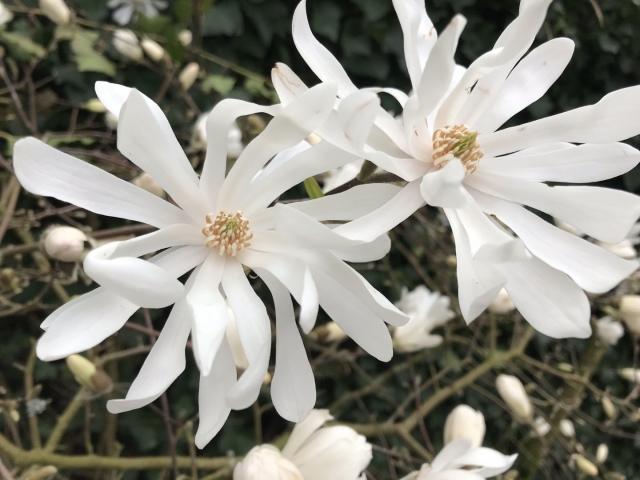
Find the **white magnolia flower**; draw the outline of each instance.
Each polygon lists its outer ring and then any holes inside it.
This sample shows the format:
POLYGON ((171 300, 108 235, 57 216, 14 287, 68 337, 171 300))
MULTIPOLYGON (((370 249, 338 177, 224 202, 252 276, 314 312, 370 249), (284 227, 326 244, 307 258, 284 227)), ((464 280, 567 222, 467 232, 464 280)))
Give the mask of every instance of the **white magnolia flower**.
POLYGON ((116 29, 113 35, 113 46, 119 53, 125 57, 135 61, 139 61, 143 59, 144 54, 141 46, 135 33, 127 29, 116 29))
POLYGON ((14 17, 13 12, 8 9, 4 4, 5 3, 0 2, 0 25, 4 25, 11 21, 14 17))
POLYGON ((404 353, 413 352, 427 348, 433 348, 441 344, 443 340, 442 336, 430 334, 432 330, 443 325, 455 317, 455 313, 449 309, 450 299, 435 292, 430 292, 424 285, 420 285, 410 292, 404 287, 400 298, 396 305, 399 309, 409 316, 409 321, 405 326, 393 328, 393 344, 396 351, 404 353))
POLYGON ((472 441, 471 448, 477 448, 481 446, 483 441, 486 429, 484 417, 482 413, 473 409, 470 406, 462 404, 454 408, 445 421, 444 432, 444 443, 447 444, 460 438, 466 438, 472 441))
POLYGON ((608 345, 616 345, 621 337, 624 335, 624 329, 621 324, 609 316, 606 316, 596 321, 597 329, 597 334, 600 339, 608 345))
POLYGON ((372 458, 372 447, 363 436, 346 426, 338 426, 319 428, 327 421, 333 419, 327 410, 312 410, 307 419, 295 426, 282 452, 272 445, 255 446, 235 468, 233 474, 233 480, 327 480, 331 479, 342 480, 358 480, 361 473, 369 464, 372 458))
POLYGON ((74 262, 79 260, 84 251, 85 243, 87 240, 86 234, 80 230, 76 228, 68 226, 57 226, 47 230, 44 235, 44 240, 43 244, 45 252, 51 258, 65 262, 74 262))
MULTIPOLYGON (((515 127, 498 130, 508 120, 541 97, 559 76, 575 50, 572 40, 558 37, 536 48, 525 56, 544 20, 550 0, 522 0, 519 15, 504 31, 492 50, 481 56, 466 69, 455 64, 454 53, 466 20, 458 14, 438 37, 421 0, 392 0, 404 34, 405 57, 414 92, 409 95, 392 88, 357 89, 339 62, 314 38, 307 19, 304 0, 297 8, 293 22, 293 37, 301 56, 322 81, 338 83, 339 103, 329 122, 316 132, 325 141, 357 154, 410 183, 383 208, 334 230, 349 240, 368 240, 393 227, 426 203, 444 209, 455 236, 460 307, 468 323, 482 313, 503 287, 520 312, 538 331, 553 337, 589 337, 590 306, 584 291, 606 293, 636 269, 638 263, 620 258, 590 242, 563 231, 532 212, 529 207, 566 222, 599 241, 614 243, 623 240, 640 214, 640 198, 623 191, 594 187, 565 185, 550 187, 545 182, 569 184, 601 181, 625 173, 640 162, 640 151, 619 142, 640 133, 640 87, 626 88, 607 95, 599 103, 515 127), (403 108, 403 126, 381 108, 377 93, 391 94, 403 108)), ((274 86, 285 104, 308 88, 289 68, 279 63, 272 73, 274 86)))
POLYGON ((489 311, 495 314, 506 314, 512 311, 516 308, 507 291, 503 287, 498 293, 488 306, 489 311))
POLYGON ((619 312, 621 317, 627 326, 630 332, 637 335, 640 335, 640 295, 623 295, 620 300, 619 312))
POLYGON ((139 13, 149 17, 154 17, 158 15, 159 11, 164 9, 168 6, 168 2, 161 0, 108 0, 107 5, 110 9, 115 9, 112 15, 113 20, 120 25, 126 25, 131 21, 134 15, 139 13))
POLYGON ((336 86, 320 85, 286 107, 279 105, 267 107, 236 100, 221 101, 208 118, 208 151, 201 176, 194 172, 160 107, 136 90, 100 81, 96 86, 99 98, 118 118, 118 150, 157 181, 177 205, 171 203, 31 137, 18 141, 14 151, 14 167, 18 178, 26 190, 74 204, 98 214, 147 223, 159 230, 127 241, 109 243, 91 251, 84 260, 84 270, 101 287, 64 305, 45 320, 36 353, 42 360, 54 360, 89 349, 120 329, 137 308, 161 308, 176 303, 157 341, 124 400, 111 400, 107 408, 116 413, 138 408, 155 400, 185 368, 185 342, 191 333, 195 359, 201 371, 200 402, 200 424, 196 439, 197 446, 204 446, 222 426, 231 409, 247 408, 256 400, 269 363, 271 347, 271 326, 265 307, 245 275, 245 266, 260 276, 273 295, 276 314, 276 366, 271 390, 274 406, 287 420, 302 421, 315 404, 315 382, 295 320, 291 294, 300 305, 300 325, 304 332, 312 330, 319 306, 359 345, 380 360, 390 360, 393 346, 385 322, 400 326, 408 319, 344 261, 370 261, 386 255, 391 243, 386 235, 370 243, 345 246, 341 239, 333 249, 317 248, 309 239, 331 243, 332 230, 320 221, 348 221, 366 214, 397 194, 398 188, 386 185, 368 185, 334 196, 284 205, 270 206, 277 197, 306 178, 353 160, 351 156, 324 142, 312 148, 303 140, 324 122, 331 111, 336 86), (274 115, 267 128, 251 142, 226 176, 226 133, 237 117, 258 112, 274 115), (249 366, 239 380, 225 333, 228 322, 227 300, 233 311, 249 366), (176 279, 195 268, 185 286, 176 279), (148 261, 137 257, 165 249, 148 261))
MULTIPOLYGON (((191 142, 191 146, 199 150, 205 150, 207 145, 207 130, 206 126, 208 117, 211 112, 206 112, 199 116, 194 125, 191 142)), ((240 156, 245 147, 242 141, 242 132, 235 121, 229 128, 227 142, 227 154, 229 158, 235 159, 240 156)))
POLYGON ((518 455, 506 456, 492 449, 483 447, 477 448, 472 447, 472 441, 463 437, 446 445, 435 458, 431 464, 424 464, 419 472, 414 472, 401 480, 481 480, 494 477, 507 471, 514 463, 518 455))
POLYGON ((533 414, 533 408, 530 400, 521 381, 517 377, 504 374, 499 374, 496 380, 496 387, 500 395, 505 402, 511 409, 516 416, 522 419, 530 419, 533 414))

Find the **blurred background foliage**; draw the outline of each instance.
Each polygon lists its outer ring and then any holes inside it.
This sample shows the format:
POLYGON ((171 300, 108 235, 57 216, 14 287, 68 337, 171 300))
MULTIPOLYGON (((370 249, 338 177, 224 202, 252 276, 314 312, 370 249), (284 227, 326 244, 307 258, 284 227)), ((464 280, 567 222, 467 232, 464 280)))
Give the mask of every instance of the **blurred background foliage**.
MULTIPOLYGON (((240 98, 265 103, 278 101, 268 79, 275 61, 287 63, 310 85, 318 82, 294 49, 290 26, 296 0, 176 0, 156 18, 138 17, 130 28, 160 42, 172 58, 170 66, 128 60, 113 48, 111 12, 102 0, 71 0, 67 3, 77 14, 79 30, 72 32, 35 13, 37 1, 9 1, 16 17, 0 35, 6 70, 40 133, 53 145, 75 154, 84 153, 102 167, 130 181, 138 172, 115 149, 115 134, 103 124, 101 116, 82 107, 95 96, 94 81, 105 80, 133 87, 160 101, 180 140, 188 146, 196 118, 224 98, 240 98), (198 82, 185 93, 175 78, 181 66, 194 60, 201 66, 198 82), (185 47, 177 37, 184 28, 193 31, 193 42, 185 47), (76 130, 103 134, 75 134, 76 130)), ((425 382, 437 371, 448 374, 421 391, 422 402, 479 362, 486 348, 487 316, 466 327, 460 318, 446 327, 444 345, 409 358, 400 354, 387 366, 361 353, 351 341, 329 346, 308 341, 318 386, 318 408, 330 408, 340 421, 367 424, 405 415, 413 410, 414 381, 425 382), (348 393, 365 387, 390 368, 395 372, 383 386, 351 400, 348 393)), ((537 43, 564 35, 577 43, 573 60, 547 95, 511 121, 522 122, 595 102, 612 90, 640 83, 640 0, 554 0, 537 43)), ((359 87, 379 85, 410 89, 403 57, 402 34, 390 0, 308 0, 311 25, 318 38, 334 53, 359 87)), ((26 253, 2 257, 3 268, 20 272, 14 303, 29 306, 15 314, 0 316, 0 399, 18 399, 18 435, 29 448, 23 369, 42 320, 62 301, 45 285, 64 281, 69 296, 93 289, 80 272, 78 281, 55 262, 48 269, 26 253), (36 305, 28 303, 42 292, 36 305)), ((63 441, 62 454, 87 454, 87 437, 101 455, 143 456, 168 455, 167 436, 159 407, 146 408, 114 417, 105 413, 107 397, 122 397, 145 357, 141 355, 104 367, 115 383, 114 393, 94 398, 72 421, 63 441)), ((395 302, 402 288, 423 284, 455 299, 454 247, 445 222, 436 210, 424 210, 393 232, 394 249, 384 261, 359 267, 371 282, 395 302)), ((446 399, 424 421, 438 452, 446 415, 460 402, 482 411, 488 423, 485 444, 505 453, 520 452, 531 435, 531 427, 514 422, 495 393, 494 378, 501 369, 522 377, 541 411, 553 405, 563 380, 525 362, 503 365, 446 399)), ((640 477, 640 435, 637 420, 627 416, 613 425, 603 412, 599 396, 590 392, 575 417, 577 440, 592 458, 598 443, 608 443, 611 453, 605 471, 622 473, 631 479, 640 477)), ((506 25, 517 15, 519 1, 427 0, 427 9, 439 32, 456 12, 469 18, 456 58, 464 66, 491 47, 506 25)), ((78 223, 94 232, 123 227, 123 222, 77 210, 60 215, 55 200, 47 203, 23 192, 1 247, 37 244, 39 236, 50 223, 78 223), (27 222, 27 237, 17 231, 27 222)), ((36 362, 33 378, 48 406, 39 419, 40 434, 46 439, 60 413, 79 389, 64 362, 36 362)), ((188 367, 168 392, 179 455, 190 455, 193 421, 197 412, 198 369, 188 353, 188 367)), ((225 456, 229 451, 244 455, 256 442, 256 409, 233 413, 220 434, 198 456, 225 456)), ((591 382, 623 400, 632 389, 616 373, 619 368, 637 364, 638 341, 627 334, 617 347, 609 349, 591 382)), ((420 465, 399 439, 380 434, 368 439, 380 447, 369 470, 372 479, 398 478, 420 465), (395 458, 387 449, 403 453, 395 458)), ((528 356, 554 368, 561 364, 575 365, 586 341, 553 341, 536 333, 526 352, 528 356)), ((16 139, 33 133, 17 113, 7 88, 1 88, 0 133, 7 158, 16 139)), ((573 478, 580 475, 569 468, 569 454, 580 449, 568 440, 556 443, 537 478, 573 478)), ((277 440, 289 426, 268 406, 269 395, 261 395, 261 438, 266 442, 277 440)), ((145 334, 125 328, 98 349, 95 356, 148 344, 145 334)), ((120 475, 74 470, 59 473, 60 478, 167 478, 168 472, 127 470, 120 475)), ((512 332, 525 329, 516 313, 499 318, 498 350, 509 350, 512 332)), ((594 299, 594 317, 602 316, 620 294, 639 290, 634 279, 607 296, 594 299)), ((639 168, 608 185, 640 192, 639 168)), ((253 121, 240 122, 246 141, 259 129, 253 121)), ((151 311, 154 328, 159 330, 168 312, 151 311)), ((8 185, 9 169, 0 169, 3 188, 8 185)), ((383 106, 392 111, 399 107, 386 97, 383 106)), ((7 433, 7 403, 0 426, 7 433)), ((195 164, 202 160, 202 153, 191 152, 195 164)), ((132 322, 145 325, 140 312, 132 322)))

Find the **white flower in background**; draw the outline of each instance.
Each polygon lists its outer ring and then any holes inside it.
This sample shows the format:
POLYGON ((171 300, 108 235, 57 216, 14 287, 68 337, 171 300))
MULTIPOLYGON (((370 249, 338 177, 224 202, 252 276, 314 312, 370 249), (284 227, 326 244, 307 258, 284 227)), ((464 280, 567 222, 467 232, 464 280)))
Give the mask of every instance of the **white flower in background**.
MULTIPOLYGON (((567 223, 600 241, 614 243, 623 240, 640 214, 640 198, 626 192, 598 187, 561 185, 552 188, 545 183, 591 183, 621 175, 640 163, 640 151, 620 142, 640 133, 640 87, 626 88, 607 95, 599 103, 518 126, 498 130, 505 122, 543 96, 565 68, 573 52, 575 43, 565 38, 552 39, 526 54, 542 26, 550 0, 522 0, 518 17, 504 30, 492 50, 481 56, 466 69, 455 64, 454 53, 466 20, 458 14, 438 37, 421 1, 393 0, 404 35, 405 57, 413 88, 411 96, 392 88, 358 89, 332 54, 313 37, 306 15, 306 2, 300 2, 293 19, 293 38, 302 57, 323 82, 337 82, 340 101, 329 122, 316 132, 322 139, 370 161, 409 182, 402 192, 376 212, 334 230, 350 240, 368 240, 392 228, 426 203, 444 209, 455 236, 460 308, 468 323, 482 313, 503 287, 520 312, 539 331, 554 338, 590 336, 590 306, 584 291, 606 293, 636 269, 637 262, 625 260, 589 242, 553 226, 530 210, 538 210, 567 223), (381 108, 377 93, 391 94, 403 107, 403 126, 381 108)), ((275 88, 285 104, 308 88, 287 66, 278 63, 272 76, 275 88)))
POLYGON ((609 452, 609 449, 607 445, 603 443, 604 444, 600 444, 597 448, 596 455, 596 463, 601 464, 605 462, 607 460, 609 452))
POLYGON ((160 62, 165 56, 165 51, 163 47, 158 43, 148 38, 144 38, 140 43, 143 50, 149 58, 155 62, 160 62))
POLYGON ((184 29, 178 33, 177 37, 180 43, 184 46, 188 46, 192 43, 193 37, 193 35, 191 31, 187 29, 184 29))
POLYGON ((440 451, 431 464, 424 464, 419 471, 406 476, 401 480, 480 480, 492 478, 505 472, 513 465, 518 455, 506 456, 492 449, 483 447, 477 448, 472 447, 472 443, 470 439, 461 438, 448 444, 440 451))
POLYGON ((71 11, 63 0, 39 0, 39 5, 40 7, 48 18, 55 23, 61 25, 68 25, 71 20, 71 11))
POLYGON ((372 459, 372 447, 363 436, 346 426, 321 427, 325 422, 334 419, 327 410, 312 410, 307 419, 295 426, 282 452, 272 445, 255 446, 234 469, 233 480, 349 480, 358 480, 372 459))
POLYGON ((113 35, 113 46, 120 54, 127 58, 135 61, 139 61, 143 59, 143 50, 134 32, 127 29, 116 29, 113 35))
POLYGON ((182 87, 185 91, 189 90, 196 80, 200 71, 200 67, 198 63, 194 62, 191 62, 185 66, 178 76, 178 79, 182 87))
POLYGON ((14 16, 12 12, 3 4, 5 3, 0 2, 0 25, 4 25, 11 21, 12 20, 14 16))
POLYGON ((339 168, 331 170, 325 174, 322 179, 323 185, 322 189, 325 194, 336 188, 343 185, 356 178, 360 171, 364 162, 363 158, 339 168))
POLYGON ((597 329, 597 334, 600 339, 608 345, 616 345, 621 337, 624 335, 624 329, 621 324, 609 316, 606 316, 596 321, 597 329))
POLYGON ((327 343, 341 341, 349 337, 344 332, 335 322, 331 321, 327 323, 314 328, 307 336, 311 339, 327 343))
POLYGON ((158 15, 159 11, 164 9, 168 6, 168 2, 161 0, 108 0, 107 5, 110 9, 115 9, 112 15, 113 20, 120 25, 126 25, 131 21, 134 15, 139 13, 149 17, 154 17, 158 15))
POLYGON ((49 229, 43 234, 44 240, 43 245, 46 253, 51 258, 65 262, 74 262, 80 259, 84 251, 85 243, 87 240, 86 234, 77 228, 66 226, 57 226, 49 229))
POLYGON ((628 381, 633 383, 640 384, 640 369, 630 368, 625 368, 618 371, 619 376, 624 379, 628 381))
POLYGON ((578 454, 571 455, 571 457, 574 462, 576 466, 580 471, 588 476, 594 477, 598 475, 598 469, 592 462, 582 455, 578 454))
POLYGON ((484 417, 482 413, 473 409, 470 406, 462 404, 454 408, 445 421, 444 432, 444 443, 447 444, 460 438, 468 438, 471 442, 471 448, 477 448, 481 446, 483 441, 486 429, 484 417))
MULTIPOLYGON (((199 116, 194 125, 191 142, 191 146, 199 150, 206 150, 207 142, 207 130, 206 126, 208 117, 211 112, 205 112, 199 116)), ((236 159, 241 155, 245 147, 242 141, 242 132, 235 121, 229 128, 227 140, 227 155, 229 158, 236 159)))
POLYGON ((533 420, 532 424, 537 436, 542 437, 546 435, 551 431, 551 427, 549 423, 542 417, 537 417, 533 420))
POLYGON ((135 178, 130 182, 134 185, 140 188, 161 198, 165 198, 166 194, 164 190, 161 185, 156 182, 148 173, 143 173, 135 178))
POLYGON ((420 285, 410 292, 404 286, 400 300, 395 304, 399 309, 409 316, 409 321, 406 325, 393 328, 393 345, 395 350, 402 353, 414 352, 427 348, 433 348, 441 344, 443 340, 442 336, 430 334, 432 330, 443 325, 456 316, 449 308, 450 299, 435 292, 430 292, 424 285, 420 285))
POLYGON ((371 261, 387 254, 391 244, 386 234, 370 243, 354 242, 347 246, 324 222, 348 221, 371 212, 396 194, 399 188, 387 185, 364 185, 338 195, 272 207, 273 200, 306 178, 354 160, 352 156, 324 142, 312 148, 303 140, 326 120, 333 106, 335 85, 320 85, 287 106, 262 106, 238 100, 226 100, 218 104, 208 119, 208 149, 201 176, 195 173, 160 107, 136 90, 100 81, 96 86, 99 99, 118 117, 118 149, 164 188, 176 205, 32 138, 21 139, 14 148, 14 169, 23 187, 34 194, 50 196, 99 214, 143 222, 159 230, 127 241, 109 243, 90 252, 84 260, 84 271, 102 287, 71 301, 50 315, 41 326, 47 331, 38 342, 37 355, 44 361, 55 360, 93 347, 120 329, 137 308, 162 308, 176 303, 160 335, 125 399, 108 402, 110 412, 123 412, 146 405, 160 396, 185 367, 185 342, 191 333, 195 359, 201 372, 200 423, 195 443, 201 448, 219 431, 231 409, 248 408, 256 399, 268 367, 271 349, 271 325, 266 309, 244 273, 247 267, 261 277, 274 297, 276 317, 276 364, 271 391, 274 407, 286 420, 302 421, 315 404, 315 380, 295 320, 291 294, 300 305, 300 326, 306 334, 312 329, 320 306, 358 345, 383 362, 392 357, 392 342, 385 322, 402 326, 408 319, 344 261, 371 261), (259 112, 274 115, 267 128, 247 146, 227 175, 226 134, 238 116, 259 112), (234 314, 249 365, 239 380, 225 332, 228 322, 227 300, 234 314), (176 279, 195 268, 184 286, 176 279), (317 248, 317 242, 334 243, 334 248, 317 248), (147 261, 137 257, 164 250, 147 261))
POLYGON ((568 419, 565 419, 561 420, 559 425, 559 429, 562 434, 563 435, 570 438, 575 437, 575 429, 574 425, 572 421, 568 419))
POLYGON ((516 308, 507 291, 503 287, 489 305, 488 310, 495 314, 506 314, 512 311, 516 308))
POLYGON ((640 335, 640 295, 623 295, 620 300, 619 312, 620 316, 626 325, 630 332, 636 335, 640 335))
POLYGON ((526 420, 531 419, 533 412, 533 408, 530 400, 521 381, 517 377, 504 374, 499 374, 496 380, 496 387, 501 397, 510 408, 515 415, 521 419, 526 420))

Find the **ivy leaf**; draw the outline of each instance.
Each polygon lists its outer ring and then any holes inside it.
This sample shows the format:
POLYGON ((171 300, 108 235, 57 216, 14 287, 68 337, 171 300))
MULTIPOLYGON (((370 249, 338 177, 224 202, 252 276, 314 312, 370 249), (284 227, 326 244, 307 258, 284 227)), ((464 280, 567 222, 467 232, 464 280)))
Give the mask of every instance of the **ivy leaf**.
POLYGON ((103 73, 110 76, 114 76, 116 72, 115 65, 105 57, 94 49, 94 45, 99 35, 97 32, 90 32, 82 29, 78 29, 75 34, 71 43, 71 49, 74 54, 74 59, 80 72, 94 72, 103 73))
POLYGON ((226 95, 234 88, 236 81, 234 78, 226 76, 220 75, 211 75, 206 77, 202 83, 201 88, 203 92, 207 94, 211 92, 212 90, 217 92, 222 95, 226 95))

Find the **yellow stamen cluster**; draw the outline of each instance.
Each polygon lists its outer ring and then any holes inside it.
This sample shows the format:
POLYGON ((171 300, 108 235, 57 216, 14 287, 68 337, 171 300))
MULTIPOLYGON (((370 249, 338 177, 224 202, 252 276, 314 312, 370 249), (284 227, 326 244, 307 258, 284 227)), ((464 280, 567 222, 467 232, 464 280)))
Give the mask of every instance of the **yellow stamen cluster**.
POLYGON ((202 231, 206 238, 205 245, 210 248, 219 250, 219 255, 235 256, 242 249, 251 245, 253 235, 249 227, 249 222, 243 216, 241 211, 237 211, 235 215, 227 211, 221 211, 214 219, 212 213, 206 216, 206 224, 202 231))
POLYGON ((478 133, 469 130, 467 126, 460 124, 461 125, 447 126, 435 131, 432 138, 433 142, 433 151, 432 158, 437 168, 443 168, 448 162, 454 158, 459 159, 465 168, 465 175, 469 175, 475 172, 479 162, 484 154, 477 139, 478 133))

